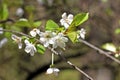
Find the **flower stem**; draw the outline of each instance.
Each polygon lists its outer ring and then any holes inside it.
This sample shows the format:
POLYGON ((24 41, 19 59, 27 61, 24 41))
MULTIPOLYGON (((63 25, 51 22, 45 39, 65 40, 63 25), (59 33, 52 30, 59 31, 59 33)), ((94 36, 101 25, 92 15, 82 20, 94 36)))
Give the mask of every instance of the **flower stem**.
POLYGON ((51 64, 53 67, 54 63, 54 53, 52 53, 52 62, 51 64))

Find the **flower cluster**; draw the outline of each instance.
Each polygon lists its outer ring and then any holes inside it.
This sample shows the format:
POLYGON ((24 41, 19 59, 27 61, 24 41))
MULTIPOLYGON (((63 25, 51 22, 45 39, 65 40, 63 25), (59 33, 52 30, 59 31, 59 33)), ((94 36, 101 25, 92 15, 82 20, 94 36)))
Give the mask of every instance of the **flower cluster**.
MULTIPOLYGON (((68 14, 68 15, 67 17, 67 13, 63 13, 61 17, 63 18, 61 19, 60 20, 61 26, 63 26, 64 27, 62 31, 59 31, 60 28, 59 27, 55 22, 49 23, 53 25, 48 27, 47 28, 49 29, 44 32, 40 31, 39 29, 35 28, 28 33, 31 34, 25 37, 21 36, 23 37, 20 37, 14 34, 12 34, 12 39, 18 44, 18 48, 21 49, 23 46, 22 42, 24 42, 25 46, 25 49, 24 49, 26 53, 28 53, 32 56, 35 54, 33 53, 40 52, 38 51, 43 52, 44 48, 51 47, 52 50, 55 50, 57 48, 63 48, 61 49, 65 50, 66 44, 67 43, 69 39, 67 38, 69 37, 67 33, 66 33, 69 28, 69 27, 72 23, 74 20, 74 16, 72 14, 68 14), (58 31, 54 31, 58 28, 59 28, 58 31), (28 37, 29 36, 31 37, 28 37)), ((76 34, 75 38, 76 36, 78 40, 80 38, 85 39, 85 36, 86 32, 83 28, 80 30, 76 31, 75 36, 76 34)), ((53 74, 51 73, 57 74, 60 70, 57 68, 51 67, 49 68, 48 68, 46 73, 49 74, 53 74)), ((52 56, 52 66, 53 64, 54 56, 53 58, 52 56)), ((21 20, 25 20, 27 19, 23 19, 21 20)))
MULTIPOLYGON (((45 47, 46 47, 46 48, 50 46, 50 48, 51 46, 53 50, 54 49, 58 47, 64 49, 65 51, 66 41, 67 43, 69 39, 68 38, 66 34, 64 33, 66 29, 68 29, 72 22, 74 18, 72 14, 69 14, 67 17, 67 13, 63 13, 61 17, 63 18, 59 20, 61 21, 60 22, 62 26, 63 26, 65 30, 64 31, 56 32, 48 30, 47 30, 44 32, 40 31, 39 29, 35 28, 34 29, 30 31, 30 35, 32 38, 36 38, 38 40, 36 41, 32 41, 28 38, 26 39, 22 39, 22 38, 17 36, 13 34, 12 37, 13 40, 18 44, 18 48, 21 49, 22 47, 22 40, 24 40, 23 42, 25 43, 26 47, 25 46, 25 51, 26 53, 30 53, 31 56, 33 56, 35 52, 37 52, 36 44, 39 42, 45 47)), ((84 39, 85 37, 85 33, 86 33, 84 29, 83 28, 77 32, 77 38, 81 38, 84 39)))

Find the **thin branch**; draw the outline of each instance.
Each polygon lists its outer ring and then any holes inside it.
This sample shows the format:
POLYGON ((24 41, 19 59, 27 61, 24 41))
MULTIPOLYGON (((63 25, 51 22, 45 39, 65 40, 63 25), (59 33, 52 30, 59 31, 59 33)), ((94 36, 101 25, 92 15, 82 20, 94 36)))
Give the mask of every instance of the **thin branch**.
POLYGON ((111 54, 113 53, 104 51, 101 49, 86 41, 82 39, 79 39, 80 41, 81 42, 93 49, 104 55, 108 57, 119 64, 120 64, 120 61, 114 57, 109 54, 111 54))
POLYGON ((32 37, 24 33, 16 31, 4 29, 1 29, 0 31, 10 32, 13 33, 22 35, 27 37, 32 38, 32 37))
POLYGON ((9 19, 8 17, 8 19, 0 21, 0 23, 12 22, 16 22, 12 19, 9 19))
POLYGON ((63 62, 64 61, 75 69, 81 73, 85 76, 90 80, 95 80, 86 73, 74 64, 68 60, 62 55, 60 55, 62 54, 55 51, 55 50, 50 47, 47 48, 49 49, 55 54, 57 54, 61 59, 62 57, 63 62))

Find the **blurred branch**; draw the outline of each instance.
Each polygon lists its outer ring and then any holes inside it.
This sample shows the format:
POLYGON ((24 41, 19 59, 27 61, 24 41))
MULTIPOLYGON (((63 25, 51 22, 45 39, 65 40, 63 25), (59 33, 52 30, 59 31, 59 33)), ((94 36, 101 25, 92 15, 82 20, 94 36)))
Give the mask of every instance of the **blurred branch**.
POLYGON ((13 19, 9 19, 8 17, 8 19, 0 21, 0 23, 12 22, 14 22, 14 20, 13 19))
POLYGON ((57 54, 61 59, 62 57, 63 62, 64 61, 75 69, 81 73, 85 76, 90 80, 93 80, 93 78, 91 77, 86 73, 74 64, 65 58, 62 54, 57 52, 53 49, 50 47, 47 48, 49 49, 55 54, 57 54))
POLYGON ((109 54, 114 54, 112 52, 108 52, 104 51, 101 49, 86 41, 82 39, 79 39, 80 41, 81 42, 93 49, 97 51, 101 54, 106 55, 104 56, 108 57, 119 64, 120 64, 120 60, 119 60, 109 54))
POLYGON ((1 31, 9 32, 22 35, 27 37, 32 38, 32 37, 28 35, 21 32, 11 30, 3 29, 4 30, 0 30, 1 31))

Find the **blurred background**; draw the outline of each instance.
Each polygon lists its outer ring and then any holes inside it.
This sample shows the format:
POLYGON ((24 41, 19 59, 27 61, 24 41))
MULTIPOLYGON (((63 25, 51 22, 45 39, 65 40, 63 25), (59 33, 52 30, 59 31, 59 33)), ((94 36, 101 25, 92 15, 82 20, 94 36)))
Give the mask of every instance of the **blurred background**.
MULTIPOLYGON (((34 19, 32 20, 38 21, 38 20, 42 21, 42 25, 40 27, 41 30, 44 30, 44 26, 47 19, 53 19, 55 22, 60 23, 59 21, 61 18, 62 13, 67 12, 68 14, 70 13, 75 15, 76 14, 82 12, 89 12, 90 18, 89 16, 89 20, 80 26, 79 29, 83 27, 84 28, 85 28, 87 32, 85 40, 91 43, 96 46, 101 48, 102 45, 108 42, 112 42, 113 43, 117 46, 119 46, 120 42, 120 36, 117 34, 115 34, 115 30, 120 27, 120 0, 0 0, 0 4, 6 3, 8 8, 9 13, 9 17, 8 18, 13 20, 16 21, 21 18, 34 19)), ((55 67, 59 68, 60 72, 58 76, 52 75, 48 75, 47 76, 46 71, 51 63, 51 52, 47 49, 44 55, 41 55, 37 53, 32 57, 24 52, 24 49, 20 50, 18 48, 17 44, 13 43, 10 37, 8 37, 7 33, 2 33, 4 34, 0 34, 0 80, 88 80, 87 78, 77 71, 72 68, 66 63, 63 61, 57 56, 55 56, 55 67)), ((65 51, 63 51, 65 57, 84 71, 96 80, 120 80, 120 65, 103 55, 81 43, 79 43, 73 44, 72 42, 68 42, 67 46, 65 51)), ((5 28, 25 32, 23 33, 27 33, 33 28, 23 27, 17 27, 11 26, 13 27, 6 26, 8 27, 3 27, 5 28)), ((12 22, 8 22, 9 25, 13 24, 12 22)), ((119 56, 118 59, 120 59, 119 56)))

